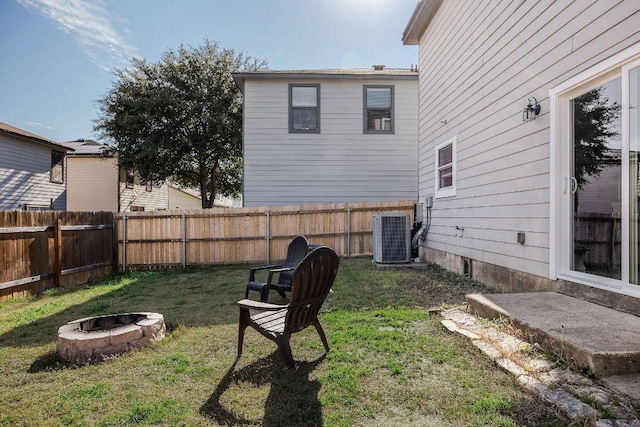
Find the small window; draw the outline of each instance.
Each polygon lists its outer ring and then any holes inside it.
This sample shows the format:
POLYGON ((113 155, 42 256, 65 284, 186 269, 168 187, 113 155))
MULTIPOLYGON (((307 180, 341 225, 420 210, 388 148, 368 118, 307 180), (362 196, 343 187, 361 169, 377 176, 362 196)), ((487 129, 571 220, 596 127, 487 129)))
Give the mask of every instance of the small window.
POLYGON ((135 172, 133 168, 128 168, 126 171, 126 188, 134 188, 134 182, 135 172))
POLYGON ((152 182, 153 181, 146 181, 145 190, 148 192, 152 192, 153 187, 152 182))
POLYGON ((141 212, 145 211, 145 210, 144 206, 136 205, 131 205, 130 210, 132 212, 141 212))
POLYGON ((51 158, 50 181, 56 183, 64 183, 64 159, 65 153, 57 151, 52 151, 51 158))
POLYGON ((26 211, 42 211, 53 210, 53 206, 49 206, 33 205, 25 204, 22 208, 26 211))
POLYGON ((393 113, 394 95, 394 90, 393 86, 364 86, 364 133, 394 133, 393 113))
POLYGON ((446 197, 456 196, 456 177, 457 173, 456 160, 456 143, 457 139, 454 135, 454 137, 437 146, 435 150, 435 198, 446 197))
POLYGON ((320 102, 319 85, 289 85, 289 129, 290 133, 320 133, 320 102))

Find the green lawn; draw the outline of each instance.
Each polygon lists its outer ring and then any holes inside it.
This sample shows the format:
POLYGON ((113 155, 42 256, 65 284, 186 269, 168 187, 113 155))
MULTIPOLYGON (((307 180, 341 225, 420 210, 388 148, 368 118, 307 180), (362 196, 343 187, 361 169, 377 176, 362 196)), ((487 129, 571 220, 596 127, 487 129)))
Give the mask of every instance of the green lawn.
MULTIPOLYGON (((252 425, 279 426, 292 425, 485 426, 566 426, 553 411, 523 392, 512 377, 495 366, 466 339, 448 332, 425 308, 463 302, 464 293, 488 291, 482 285, 432 266, 426 269, 376 269, 369 258, 342 259, 339 274, 321 318, 332 351, 323 358, 323 347, 313 327, 293 336, 291 343, 298 370, 287 370, 274 344, 248 328, 242 357, 236 361, 237 325, 238 310, 235 302, 243 297, 249 267, 239 266, 129 273, 102 280, 97 284, 52 291, 31 298, 0 302, 0 426, 252 425), (153 346, 94 365, 72 366, 58 359, 54 349, 58 326, 82 317, 136 311, 162 312, 169 330, 165 339, 153 346)), ((281 302, 275 293, 272 302, 281 302)))

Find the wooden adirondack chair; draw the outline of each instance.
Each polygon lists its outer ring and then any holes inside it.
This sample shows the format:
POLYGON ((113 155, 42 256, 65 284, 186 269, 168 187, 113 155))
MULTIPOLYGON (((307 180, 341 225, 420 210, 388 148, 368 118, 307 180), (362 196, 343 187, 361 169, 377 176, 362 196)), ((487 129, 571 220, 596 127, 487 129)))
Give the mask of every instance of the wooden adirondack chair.
POLYGON ((309 246, 305 236, 299 235, 289 243, 286 261, 281 264, 274 264, 255 267, 250 269, 250 274, 245 293, 245 298, 248 298, 250 290, 256 291, 260 293, 260 301, 266 302, 271 289, 276 290, 282 298, 286 297, 285 292, 291 291, 291 284, 292 272, 303 259, 307 255, 309 246), (269 270, 267 282, 256 281, 255 276, 256 272, 265 269, 269 270), (277 275, 277 281, 273 280, 277 275))
POLYGON ((301 331, 311 325, 315 327, 327 352, 329 348, 326 337, 318 318, 318 313, 330 290, 337 274, 339 263, 339 259, 333 250, 327 247, 320 247, 308 254, 292 273, 293 277, 290 302, 285 305, 277 305, 245 299, 238 302, 240 310, 238 340, 238 357, 242 355, 243 340, 246 327, 251 326, 264 336, 277 344, 286 363, 291 369, 295 368, 295 363, 291 353, 290 338, 293 333, 301 331))

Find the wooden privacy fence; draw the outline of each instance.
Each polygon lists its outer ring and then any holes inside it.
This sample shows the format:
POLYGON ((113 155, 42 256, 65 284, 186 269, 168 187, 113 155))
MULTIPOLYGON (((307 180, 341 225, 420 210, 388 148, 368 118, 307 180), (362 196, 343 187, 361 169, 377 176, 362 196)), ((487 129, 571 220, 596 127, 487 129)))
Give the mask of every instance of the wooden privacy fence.
POLYGON ((247 263, 268 262, 285 259, 288 243, 298 234, 304 234, 311 244, 325 245, 331 247, 341 256, 371 255, 373 251, 372 230, 372 216, 377 213, 390 212, 407 213, 413 218, 415 200, 402 201, 249 208, 218 208, 203 210, 140 212, 120 214, 116 217, 118 240, 119 265, 122 269, 234 263, 247 263))
POLYGON ((41 212, 13 211, 0 211, 0 300, 10 297, 21 297, 36 293, 55 286, 85 283, 92 277, 110 273, 116 266, 114 216, 110 212, 88 213, 47 211, 41 212))

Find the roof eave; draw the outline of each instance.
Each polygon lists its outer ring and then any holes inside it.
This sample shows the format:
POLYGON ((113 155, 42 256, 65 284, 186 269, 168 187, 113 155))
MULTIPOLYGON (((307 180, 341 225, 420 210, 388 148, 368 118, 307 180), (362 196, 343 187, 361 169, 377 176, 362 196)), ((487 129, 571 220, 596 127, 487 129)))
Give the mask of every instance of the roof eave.
POLYGON ((28 135, 7 129, 0 128, 0 133, 2 133, 15 137, 54 148, 56 148, 60 151, 72 152, 76 150, 75 149, 46 139, 44 138, 33 135, 28 135))
POLYGON ((419 73, 405 74, 397 74, 381 73, 377 74, 373 72, 369 74, 357 73, 352 74, 344 73, 340 74, 332 73, 324 73, 320 72, 314 73, 302 73, 293 71, 291 72, 276 72, 272 73, 266 72, 255 72, 237 73, 232 76, 242 92, 244 89, 244 81, 246 78, 269 79, 365 79, 382 79, 391 80, 400 79, 417 80, 419 73))
POLYGON ((428 27, 433 17, 442 3, 442 0, 421 0, 417 5, 403 33, 402 41, 404 45, 415 45, 419 44, 420 39, 428 27))

